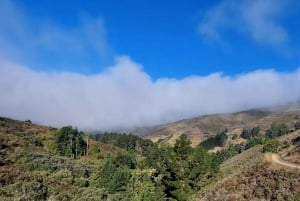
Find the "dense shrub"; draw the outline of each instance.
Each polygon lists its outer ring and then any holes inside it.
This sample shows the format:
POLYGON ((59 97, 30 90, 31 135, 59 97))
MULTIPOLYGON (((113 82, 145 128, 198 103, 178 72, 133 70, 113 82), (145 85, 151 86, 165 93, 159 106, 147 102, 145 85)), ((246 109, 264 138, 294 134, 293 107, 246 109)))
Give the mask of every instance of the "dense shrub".
POLYGON ((99 134, 92 136, 95 140, 105 143, 114 145, 115 146, 122 148, 128 151, 134 151, 139 153, 145 155, 150 151, 153 146, 153 142, 152 141, 148 139, 144 139, 138 136, 132 134, 118 133, 105 133, 103 134, 99 134))
POLYGON ((46 171, 52 173, 58 172, 62 170, 69 170, 72 174, 73 176, 80 177, 88 177, 91 173, 93 170, 93 166, 89 165, 85 163, 81 162, 80 163, 66 158, 56 156, 45 153, 35 153, 31 152, 27 153, 23 153, 23 154, 25 158, 25 163, 28 168, 33 171, 46 171))
POLYGON ((255 127, 251 129, 243 129, 241 136, 242 138, 246 139, 250 139, 250 138, 259 136, 260 129, 259 127, 255 127))
POLYGON ((228 138, 227 134, 224 131, 217 134, 217 135, 213 137, 209 137, 209 138, 201 142, 198 146, 200 146, 207 149, 211 149, 217 146, 224 147, 226 143, 228 138))
POLYGON ((263 150, 264 154, 266 152, 270 152, 277 153, 279 149, 279 141, 275 140, 272 140, 270 141, 263 146, 263 150))
POLYGON ((85 141, 83 139, 83 132, 78 132, 78 130, 74 129, 70 126, 66 126, 57 131, 55 135, 55 139, 54 148, 57 154, 64 156, 69 156, 72 158, 77 158, 82 155, 86 154, 87 149, 86 151, 87 146, 85 141))
POLYGON ((271 138, 273 138, 281 136, 289 133, 289 129, 287 125, 285 124, 279 124, 273 123, 269 129, 267 130, 266 135, 271 138))

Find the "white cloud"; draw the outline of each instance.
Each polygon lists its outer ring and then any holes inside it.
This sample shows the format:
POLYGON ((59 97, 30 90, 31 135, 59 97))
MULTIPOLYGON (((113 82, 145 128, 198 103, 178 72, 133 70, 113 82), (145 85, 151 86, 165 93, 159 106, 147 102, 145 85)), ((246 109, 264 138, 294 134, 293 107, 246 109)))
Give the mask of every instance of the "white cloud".
POLYGON ((203 20, 198 26, 198 30, 201 35, 207 38, 217 40, 222 40, 221 34, 229 30, 234 30, 251 37, 254 40, 262 44, 270 45, 274 47, 278 47, 283 46, 288 43, 289 37, 287 30, 280 24, 278 19, 282 16, 287 7, 289 1, 271 0, 244 0, 240 1, 228 0, 223 0, 221 2, 206 13, 203 20))
POLYGON ((91 66, 101 66, 106 65, 113 60, 114 54, 112 48, 108 45, 106 37, 106 31, 102 17, 92 17, 86 14, 79 15, 77 20, 67 25, 52 24, 51 19, 32 19, 24 14, 12 1, 6 0, 0 2, 0 59, 12 60, 31 65, 33 64, 36 68, 55 68, 59 70, 71 70, 65 69, 68 65, 80 72, 88 73, 93 69, 85 69, 91 66))
MULTIPOLYGON (((231 77, 216 73, 206 76, 191 76, 181 80, 162 78, 155 81, 144 71, 141 65, 134 62, 128 57, 118 57, 114 65, 100 73, 88 76, 77 73, 68 72, 68 67, 81 61, 84 67, 93 66, 94 62, 90 63, 85 61, 95 58, 102 60, 111 50, 106 41, 104 24, 102 18, 92 18, 88 16, 82 16, 77 24, 67 28, 52 24, 41 19, 40 23, 34 24, 25 16, 8 0, 1 0, 0 5, 0 116, 6 116, 23 120, 30 119, 35 122, 55 126, 72 125, 84 129, 98 129, 105 130, 158 124, 204 114, 237 111, 252 108, 280 104, 300 99, 300 70, 288 73, 280 73, 273 70, 267 70, 257 71, 231 77), (26 64, 32 61, 45 59, 45 55, 52 57, 45 60, 44 64, 50 63, 53 59, 67 69, 60 73, 46 71, 42 72, 34 69, 42 69, 32 64, 26 64)), ((226 0, 207 14, 207 18, 202 25, 202 33, 216 38, 220 37, 220 27, 237 27, 241 21, 231 21, 232 16, 238 17, 242 9, 246 11, 242 19, 254 39, 259 41, 264 39, 272 30, 275 34, 267 39, 268 43, 282 43, 286 40, 285 31, 273 20, 278 11, 274 8, 270 10, 267 5, 271 1, 247 1, 240 5, 235 5, 231 0, 226 0), (255 16, 249 14, 251 10, 257 11, 255 16), (269 30, 258 30, 265 27, 269 30)))
POLYGON ((83 129, 100 129, 104 130, 158 124, 204 114, 235 111, 285 103, 300 100, 300 70, 289 73, 281 73, 271 70, 262 70, 240 75, 233 77, 225 76, 219 73, 209 75, 204 77, 194 76, 180 80, 164 78, 154 81, 142 70, 142 66, 134 62, 129 57, 119 57, 114 65, 104 72, 91 76, 86 76, 74 73, 48 73, 36 72, 26 67, 4 62, 0 63, 0 109, 1 115, 25 120, 29 119, 44 124, 56 126, 73 125, 83 129))

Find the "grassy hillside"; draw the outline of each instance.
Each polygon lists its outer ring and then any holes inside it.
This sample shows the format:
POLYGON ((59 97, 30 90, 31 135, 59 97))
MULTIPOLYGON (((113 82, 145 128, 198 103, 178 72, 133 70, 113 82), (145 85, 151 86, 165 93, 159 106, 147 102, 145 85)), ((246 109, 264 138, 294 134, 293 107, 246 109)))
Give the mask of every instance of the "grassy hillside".
POLYGON ((52 150, 55 133, 58 130, 50 127, 35 125, 28 122, 19 121, 1 117, 0 120, 0 200, 6 201, 15 200, 31 200, 33 201, 42 200, 107 200, 108 199, 99 199, 101 196, 105 198, 109 197, 108 193, 105 189, 91 188, 85 188, 88 179, 96 167, 97 157, 112 153, 117 153, 123 150, 109 145, 96 142, 90 139, 90 147, 99 147, 99 153, 95 154, 91 149, 89 155, 83 157, 79 160, 72 160, 68 157, 56 156, 52 150))
POLYGON ((297 161, 286 158, 287 152, 291 158, 299 160, 299 153, 296 152, 300 147, 298 143, 293 143, 294 139, 300 138, 300 131, 297 131, 277 139, 280 143, 280 149, 277 154, 281 160, 288 163, 292 162, 298 165, 299 169, 290 167, 285 165, 278 164, 268 158, 269 153, 262 153, 263 146, 259 145, 252 148, 240 154, 233 157, 221 164, 219 174, 214 181, 189 199, 192 200, 207 201, 230 200, 287 200, 296 201, 300 200, 300 165, 297 161))
POLYGON ((244 128, 249 128, 260 127, 261 131, 265 131, 269 128, 271 124, 275 122, 286 123, 289 127, 293 127, 293 125, 296 121, 300 121, 300 105, 295 105, 293 106, 285 107, 273 109, 260 109, 252 110, 229 114, 222 114, 210 115, 202 116, 190 119, 182 120, 177 122, 159 126, 148 128, 143 130, 142 133, 146 138, 150 139, 155 142, 160 139, 164 139, 170 136, 167 142, 171 144, 174 144, 177 138, 183 133, 188 135, 192 142, 192 145, 195 146, 200 142, 208 138, 208 137, 216 135, 217 133, 227 129, 230 138, 235 134, 240 135, 244 128))
MULTIPOLYGON (((256 136, 252 139, 244 139, 245 142, 238 144, 232 144, 219 151, 210 152, 203 147, 191 148, 191 142, 186 134, 176 139, 174 146, 167 144, 173 135, 167 136, 158 143, 152 143, 137 136, 114 133, 90 137, 70 127, 64 127, 59 129, 43 126, 35 125, 28 121, 18 121, 0 117, 0 200, 11 201, 17 200, 32 201, 82 201, 97 200, 150 201, 160 201, 213 200, 288 200, 295 201, 300 199, 300 166, 299 162, 300 138, 300 130, 285 133, 278 137, 256 136), (83 148, 89 147, 88 151, 84 150, 80 155, 72 156, 80 144, 78 139, 84 139, 83 148), (263 153, 271 150, 275 153, 263 153), (106 143, 95 141, 99 140, 106 143)), ((286 124, 291 125, 297 119, 293 116, 294 120, 286 124)), ((257 116, 266 115, 261 113, 257 116)))

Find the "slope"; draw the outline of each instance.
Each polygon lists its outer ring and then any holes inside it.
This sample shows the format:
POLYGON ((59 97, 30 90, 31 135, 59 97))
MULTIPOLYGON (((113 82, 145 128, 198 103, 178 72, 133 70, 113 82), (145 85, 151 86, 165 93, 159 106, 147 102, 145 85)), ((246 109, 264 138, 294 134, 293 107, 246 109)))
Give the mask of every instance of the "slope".
POLYGON ((225 114, 207 115, 194 118, 190 119, 183 120, 176 122, 164 125, 152 127, 145 129, 141 132, 145 137, 154 141, 158 141, 159 139, 163 139, 169 136, 168 143, 173 144, 180 135, 184 133, 188 135, 192 142, 192 145, 195 146, 200 142, 226 129, 228 130, 228 134, 231 138, 235 134, 240 135, 244 128, 249 128, 260 127, 261 131, 265 131, 269 128, 271 124, 275 122, 286 123, 290 128, 296 122, 300 120, 300 105, 298 104, 296 105, 283 107, 279 108, 265 109, 257 109, 240 112, 229 114, 225 114))
MULTIPOLYGON (((293 142, 300 136, 300 132, 299 130, 288 135, 277 138, 280 144, 280 149, 278 153, 262 153, 263 146, 259 145, 239 154, 224 162, 220 167, 220 173, 213 183, 206 187, 190 198, 190 200, 202 201, 233 200, 300 200, 300 173, 298 168, 300 164, 283 158, 289 153, 289 155, 296 155, 295 150, 298 150, 300 146, 293 142), (277 156, 274 158, 270 157, 272 156, 277 156)), ((295 156, 299 159, 299 155, 295 156)))
POLYGON ((89 139, 90 143, 89 155, 83 157, 78 160, 73 160, 68 157, 57 156, 53 153, 52 148, 55 133, 57 129, 33 124, 29 121, 19 121, 1 117, 0 120, 0 200, 10 201, 11 200, 26 200, 30 201, 39 200, 76 200, 75 196, 80 195, 81 200, 87 200, 102 196, 108 197, 108 193, 104 189, 84 188, 87 184, 87 179, 96 167, 97 157, 105 155, 109 153, 117 153, 122 151, 121 149, 89 139), (93 154, 92 147, 99 149, 99 154, 93 154))

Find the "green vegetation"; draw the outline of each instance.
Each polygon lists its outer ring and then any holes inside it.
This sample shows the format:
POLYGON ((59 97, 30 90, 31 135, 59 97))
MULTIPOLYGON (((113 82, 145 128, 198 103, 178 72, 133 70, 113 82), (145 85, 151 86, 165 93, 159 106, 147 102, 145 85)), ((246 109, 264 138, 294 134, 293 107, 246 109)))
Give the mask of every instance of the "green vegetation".
POLYGON ((232 186, 215 185, 230 175, 243 173, 256 179, 257 185, 252 192, 248 192, 245 186, 239 187, 244 191, 243 200, 270 198, 286 200, 287 196, 294 196, 295 190, 291 189, 291 185, 297 185, 290 180, 291 175, 275 172, 274 178, 267 170, 266 166, 262 165, 263 176, 256 175, 258 161, 262 160, 263 152, 277 152, 288 146, 297 146, 300 140, 296 137, 284 143, 274 136, 281 136, 287 133, 288 129, 283 124, 273 124, 264 136, 257 128, 250 129, 246 132, 248 137, 246 142, 239 144, 229 144, 226 130, 206 140, 194 149, 188 136, 184 134, 177 138, 174 146, 164 143, 155 143, 131 134, 108 133, 92 136, 87 143, 87 135, 70 126, 63 127, 57 130, 44 127, 39 127, 27 122, 12 122, 12 120, 3 118, 0 123, 0 200, 52 200, 81 201, 88 200, 153 201, 174 200, 183 201, 187 200, 199 192, 205 193, 210 200, 234 200, 234 194, 230 194, 226 197, 221 197, 228 192, 235 192, 234 188, 238 189, 238 184, 243 182, 248 185, 252 185, 251 181, 246 178, 242 181, 235 177, 232 181, 232 186), (223 147, 218 152, 212 152, 208 150, 216 146, 223 147), (215 195, 210 195, 206 189, 212 189, 217 186, 215 195), (279 194, 274 188, 287 190, 284 194, 279 194), (277 179, 282 187, 276 187, 273 179, 277 179))
POLYGON ((209 178, 213 177, 218 170, 218 165, 214 162, 212 154, 209 154, 206 150, 201 147, 194 149, 190 146, 191 143, 188 139, 186 135, 181 135, 176 141, 174 147, 167 146, 155 147, 149 155, 146 160, 146 164, 151 168, 155 170, 152 175, 154 178, 154 182, 156 186, 160 186, 166 196, 170 198, 170 200, 185 200, 193 193, 198 190, 209 181, 208 177, 209 178))
POLYGON ((226 129, 225 131, 219 133, 215 136, 214 137, 210 137, 207 139, 201 142, 198 146, 200 146, 207 149, 211 149, 217 146, 223 147, 226 144, 228 137, 226 133, 226 129))
POLYGON ((251 129, 243 129, 241 136, 241 137, 245 139, 249 139, 254 137, 258 137, 259 135, 260 129, 259 127, 255 127, 251 129))
POLYGON ((277 153, 279 150, 279 145, 280 145, 279 141, 274 139, 275 140, 272 140, 267 143, 263 146, 263 152, 270 152, 277 153))
POLYGON ((280 123, 280 124, 273 123, 270 128, 270 129, 267 130, 266 135, 271 138, 273 138, 281 136, 289 133, 289 129, 287 125, 285 124, 280 123))
POLYGON ((234 140, 238 139, 238 135, 236 134, 235 133, 232 137, 232 140, 234 140))
POLYGON ((153 142, 147 139, 144 139, 138 136, 132 134, 118 133, 106 133, 102 134, 98 134, 91 136, 96 140, 105 143, 113 145, 124 149, 128 151, 134 151, 136 152, 144 155, 148 153, 151 149, 153 145, 153 142))
POLYGON ((221 150, 217 152, 213 155, 215 160, 216 164, 220 164, 232 157, 242 152, 243 150, 243 144, 234 144, 236 145, 231 144, 228 148, 224 149, 221 150))
POLYGON ((86 152, 87 145, 83 138, 84 133, 82 132, 78 132, 78 130, 74 129, 70 126, 65 126, 67 127, 63 127, 55 133, 55 140, 54 149, 56 153, 62 156, 69 156, 72 158, 77 158, 87 153, 86 152))

